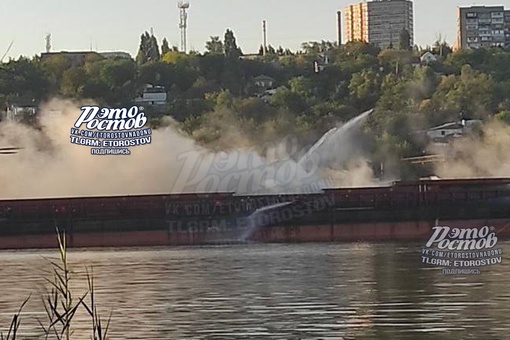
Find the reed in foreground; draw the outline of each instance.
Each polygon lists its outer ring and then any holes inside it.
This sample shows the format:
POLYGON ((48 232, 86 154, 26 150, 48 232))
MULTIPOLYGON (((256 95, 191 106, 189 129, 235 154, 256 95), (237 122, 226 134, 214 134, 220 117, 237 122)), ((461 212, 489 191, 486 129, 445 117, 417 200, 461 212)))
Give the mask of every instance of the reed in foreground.
MULTIPOLYGON (((46 316, 45 320, 37 319, 38 322, 43 332, 44 339, 54 338, 58 340, 71 340, 73 335, 72 323, 78 310, 83 308, 91 321, 91 338, 94 340, 106 340, 111 318, 111 313, 105 325, 98 312, 94 290, 94 282, 93 273, 86 267, 87 286, 87 290, 75 299, 75 295, 71 288, 71 272, 68 261, 68 252, 65 233, 61 232, 57 228, 57 234, 59 249, 59 257, 58 261, 50 260, 51 268, 48 277, 44 278, 50 286, 44 292, 41 297, 46 316)), ((0 332, 0 340, 16 340, 20 324, 21 312, 29 299, 28 297, 21 306, 18 312, 14 315, 8 332, 5 338, 0 332)))
POLYGON ((9 329, 5 337, 4 338, 4 334, 0 332, 0 340, 15 340, 17 335, 21 320, 21 312, 24 307, 31 297, 29 296, 22 304, 19 309, 17 313, 13 316, 9 329))

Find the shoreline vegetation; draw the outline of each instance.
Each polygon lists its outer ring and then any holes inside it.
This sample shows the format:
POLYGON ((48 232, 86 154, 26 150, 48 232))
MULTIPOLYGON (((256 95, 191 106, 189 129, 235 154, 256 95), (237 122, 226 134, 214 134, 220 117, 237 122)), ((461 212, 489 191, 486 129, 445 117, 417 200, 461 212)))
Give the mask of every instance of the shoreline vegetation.
MULTIPOLYGON (((64 53, 54 53, 46 57, 21 58, 0 64, 0 104, 38 105, 53 98, 66 98, 81 102, 92 101, 100 105, 115 107, 130 107, 148 84, 163 87, 167 94, 166 104, 157 109, 149 104, 145 109, 153 128, 171 124, 201 145, 216 151, 225 151, 241 147, 263 145, 269 141, 278 141, 287 136, 299 136, 302 146, 310 145, 331 128, 371 108, 376 109, 365 125, 361 142, 376 176, 383 170, 405 180, 415 180, 431 174, 432 165, 404 162, 406 158, 425 155, 430 143, 419 133, 448 122, 456 122, 463 118, 489 122, 494 120, 507 125, 510 121, 510 49, 497 47, 485 49, 454 51, 440 36, 432 45, 422 48, 405 42, 409 35, 402 32, 399 44, 384 50, 365 42, 350 42, 341 46, 327 41, 303 43, 301 50, 294 52, 282 47, 261 48, 257 54, 243 54, 232 31, 228 29, 222 38, 214 36, 206 43, 206 52, 180 52, 164 39, 161 47, 156 37, 146 32, 141 36, 138 55, 134 58, 106 58, 95 52, 83 52, 84 58, 76 62, 64 53)), ((37 126, 37 119, 29 115, 24 123, 37 126)))
MULTIPOLYGON (((94 340, 106 340, 112 314, 111 312, 105 324, 98 311, 94 285, 93 272, 86 268, 87 290, 83 293, 77 296, 70 285, 72 274, 68 261, 68 252, 65 233, 57 230, 57 235, 59 250, 59 257, 58 261, 50 260, 51 269, 45 279, 49 287, 45 288, 43 293, 40 297, 45 310, 46 319, 36 319, 41 329, 41 336, 46 339, 68 340, 73 339, 74 332, 72 326, 74 318, 78 310, 83 309, 90 319, 90 337, 94 340)), ((31 297, 30 295, 21 305, 17 313, 14 314, 7 333, 0 332, 0 340, 14 340, 19 339, 18 331, 20 330, 23 308, 27 304, 31 297)))

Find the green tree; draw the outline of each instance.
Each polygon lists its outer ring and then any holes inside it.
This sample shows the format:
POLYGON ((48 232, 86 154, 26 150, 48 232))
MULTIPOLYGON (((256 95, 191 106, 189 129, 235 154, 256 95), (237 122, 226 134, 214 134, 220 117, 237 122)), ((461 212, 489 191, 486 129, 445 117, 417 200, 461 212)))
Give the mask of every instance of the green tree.
POLYGON ((350 95, 353 102, 355 106, 361 110, 366 110, 372 108, 375 104, 378 98, 380 90, 381 85, 379 75, 375 72, 371 70, 365 70, 354 74, 350 82, 349 87, 350 95))
POLYGON ((100 77, 103 83, 108 89, 108 90, 103 96, 109 105, 122 105, 130 103, 136 95, 136 76, 137 70, 136 65, 132 60, 126 59, 119 59, 115 60, 106 60, 101 62, 100 77))
POLYGON ((139 51, 137 55, 136 60, 140 65, 148 62, 160 60, 160 53, 159 48, 156 37, 154 35, 150 35, 146 31, 141 37, 139 51))
POLYGON ((407 29, 403 28, 400 34, 399 41, 399 49, 402 50, 410 50, 411 48, 411 37, 409 32, 407 29))
POLYGON ((237 46, 236 39, 233 32, 229 29, 227 29, 224 36, 224 40, 223 44, 224 48, 224 52, 227 57, 228 58, 233 59, 237 59, 240 55, 241 57, 242 53, 239 47, 237 46))
POLYGON ((55 86, 61 81, 64 72, 71 67, 71 61, 66 57, 62 55, 54 55, 42 62, 42 67, 46 70, 55 86))
POLYGON ((11 60, 7 63, 0 65, 0 94, 7 95, 11 95, 16 97, 25 96, 32 97, 32 99, 39 100, 47 96, 51 91, 50 86, 51 78, 39 61, 21 57, 17 60, 11 60))
POLYGON ((183 52, 177 51, 178 52, 173 51, 169 51, 162 56, 162 61, 166 63, 173 64, 177 64, 181 63, 187 59, 189 58, 189 56, 183 52))
POLYGON ((308 107, 303 97, 296 93, 286 88, 279 88, 276 92, 271 98, 270 103, 278 108, 286 109, 290 110, 294 114, 300 114, 304 112, 308 107))
POLYGON ((225 68, 225 59, 224 55, 216 54, 205 54, 199 58, 199 68, 201 76, 208 80, 212 80, 218 82, 225 68))
POLYGON ((175 83, 176 77, 175 66, 171 64, 164 62, 157 62, 153 63, 148 63, 139 67, 138 71, 139 75, 138 82, 139 80, 139 88, 146 84, 149 84, 163 86, 169 90, 175 83))
POLYGON ((89 99, 93 99, 101 104, 105 104, 106 105, 110 104, 108 101, 111 91, 109 86, 103 80, 94 78, 90 78, 80 87, 80 97, 89 99))
POLYGON ((148 53, 150 42, 150 37, 148 33, 149 32, 145 32, 141 35, 140 40, 140 44, 138 53, 136 57, 136 59, 137 63, 141 65, 146 63, 148 60, 148 53))
POLYGON ((243 76, 242 71, 239 67, 239 63, 237 59, 231 59, 226 61, 224 69, 220 77, 220 83, 223 88, 229 90, 233 94, 237 96, 241 95, 244 91, 246 83, 246 78, 243 76))
POLYGON ((497 49, 493 51, 484 63, 481 68, 484 72, 489 74, 496 80, 501 82, 510 81, 510 50, 505 50, 507 51, 497 49))
POLYGON ((314 54, 321 53, 331 50, 337 47, 336 43, 331 42, 322 40, 321 42, 314 41, 303 43, 301 46, 302 50, 306 53, 310 53, 314 54))
POLYGON ((363 55, 368 55, 372 56, 377 57, 382 50, 378 47, 373 45, 366 42, 354 41, 349 42, 343 46, 340 51, 343 52, 344 55, 352 57, 357 58, 363 55))
POLYGON ((234 96, 227 90, 226 90, 219 92, 216 98, 216 107, 221 108, 221 107, 226 108, 232 108, 234 101, 234 96))
POLYGON ((223 43, 220 39, 219 36, 211 36, 210 40, 206 42, 206 49, 209 53, 220 54, 225 52, 224 48, 223 43))
POLYGON ((293 78, 289 80, 290 90, 294 93, 305 99, 308 98, 312 98, 314 94, 315 87, 312 81, 308 78, 301 76, 293 78))
POLYGON ((451 75, 443 78, 438 87, 438 91, 434 94, 433 99, 441 109, 447 112, 452 117, 458 118, 458 116, 461 112, 472 118, 477 118, 486 119, 497 111, 497 103, 494 102, 496 89, 494 80, 488 75, 482 72, 475 70, 469 65, 463 65, 460 76, 451 75))
POLYGON ((438 76, 431 67, 425 66, 424 67, 416 68, 414 72, 413 79, 409 85, 408 89, 411 96, 418 103, 423 100, 431 98, 435 92, 437 88, 439 81, 438 76))
POLYGON ((164 38, 162 42, 161 50, 161 54, 162 56, 166 54, 166 53, 171 51, 170 50, 169 44, 166 38, 164 38))
POLYGON ((445 62, 446 65, 451 66, 456 74, 460 74, 461 70, 464 65, 471 65, 472 68, 479 68, 483 65, 490 64, 490 51, 486 49, 480 48, 482 49, 470 50, 461 50, 456 52, 449 55, 445 62))
POLYGON ((87 74, 83 68, 72 68, 65 71, 62 77, 60 91, 62 95, 70 97, 81 97, 83 93, 83 88, 87 81, 87 74))
POLYGON ((157 39, 153 34, 152 36, 151 34, 150 39, 148 54, 148 61, 159 61, 161 56, 158 44, 157 39))
POLYGON ((383 80, 380 86, 380 95, 377 101, 377 108, 389 111, 399 111, 403 110, 409 106, 410 100, 410 95, 408 82, 404 79, 399 78, 396 74, 388 74, 383 80))

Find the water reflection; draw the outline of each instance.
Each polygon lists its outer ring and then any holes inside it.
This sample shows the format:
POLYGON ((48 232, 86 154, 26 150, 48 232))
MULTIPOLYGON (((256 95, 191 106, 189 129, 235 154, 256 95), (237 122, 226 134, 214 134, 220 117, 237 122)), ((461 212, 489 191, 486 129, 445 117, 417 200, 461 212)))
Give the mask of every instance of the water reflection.
MULTIPOLYGON (((421 264, 421 245, 377 244, 309 244, 305 245, 252 245, 185 249, 128 249, 72 251, 69 257, 78 277, 83 277, 85 264, 93 266, 101 312, 106 318, 111 308, 113 313, 110 335, 112 339, 353 339, 474 339, 503 338, 509 333, 508 318, 510 294, 506 289, 509 279, 504 275, 509 269, 506 262, 483 269, 480 276, 447 276, 432 267, 421 264)), ((5 330, 12 314, 29 294, 34 294, 23 315, 22 331, 25 336, 40 333, 36 319, 45 317, 37 294, 43 282, 43 270, 49 267, 43 256, 56 256, 54 252, 1 252, 2 270, 0 277, 0 324, 5 330)), ((88 338, 90 323, 81 313, 75 325, 77 338, 88 338)), ((75 287, 80 291, 86 288, 85 280, 76 280, 75 287)), ((505 253, 510 243, 500 243, 505 253)))

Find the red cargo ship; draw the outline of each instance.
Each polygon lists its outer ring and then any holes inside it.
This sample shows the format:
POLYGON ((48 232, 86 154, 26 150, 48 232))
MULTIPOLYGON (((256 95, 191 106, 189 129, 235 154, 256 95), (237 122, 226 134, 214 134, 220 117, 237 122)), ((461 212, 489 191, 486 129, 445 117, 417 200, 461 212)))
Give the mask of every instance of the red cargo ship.
POLYGON ((0 200, 0 249, 43 248, 56 246, 55 227, 65 230, 69 247, 166 246, 218 244, 252 242, 326 242, 404 240, 426 239, 430 236, 432 227, 438 224, 456 227, 472 227, 493 226, 499 238, 510 234, 510 178, 495 179, 431 180, 412 182, 397 182, 390 186, 382 187, 326 189, 319 194, 241 196, 229 193, 158 194, 154 195, 0 200))

